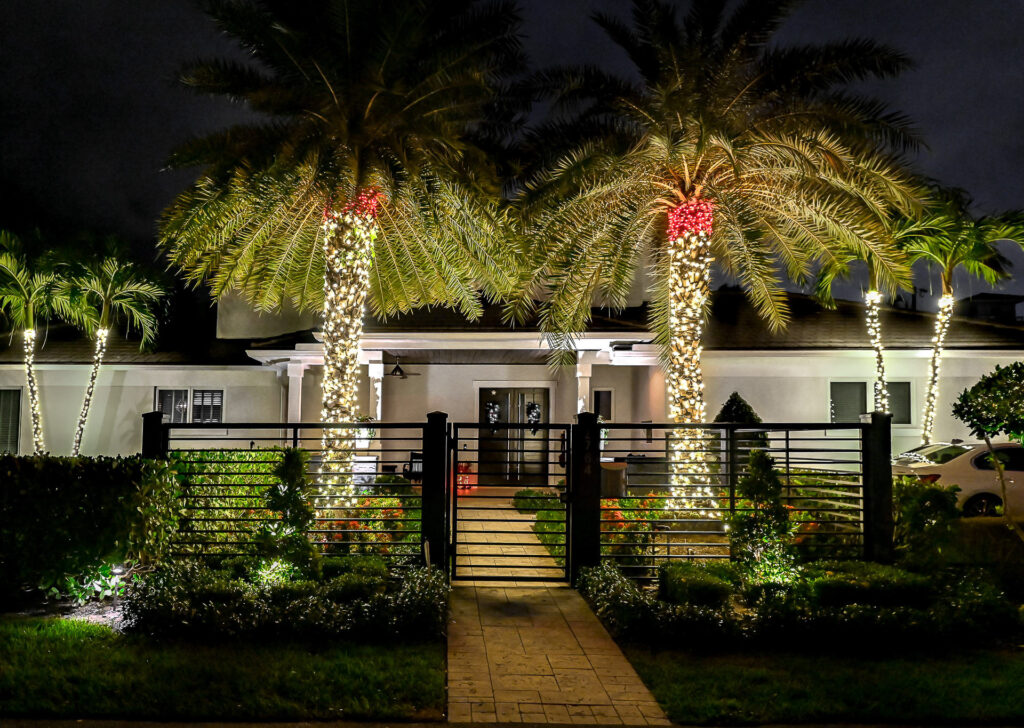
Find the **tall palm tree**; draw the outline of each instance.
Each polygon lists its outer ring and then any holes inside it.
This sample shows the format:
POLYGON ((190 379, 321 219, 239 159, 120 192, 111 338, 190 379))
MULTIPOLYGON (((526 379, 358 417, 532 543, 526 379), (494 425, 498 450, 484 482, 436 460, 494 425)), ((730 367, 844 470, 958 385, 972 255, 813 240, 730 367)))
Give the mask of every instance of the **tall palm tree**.
MULTIPOLYGON (((886 152, 913 144, 905 121, 876 102, 843 89, 851 82, 894 75, 908 64, 901 54, 865 39, 778 49, 770 42, 795 3, 785 0, 744 0, 730 14, 727 0, 696 0, 682 20, 669 0, 632 0, 632 23, 599 14, 595 20, 632 61, 638 81, 615 77, 598 68, 556 68, 537 75, 537 86, 554 91, 555 109, 563 115, 536 133, 537 144, 560 147, 542 170, 527 178, 523 195, 528 222, 538 234, 525 278, 546 281, 539 285, 525 282, 509 314, 523 317, 540 299, 540 319, 557 348, 569 348, 573 334, 584 329, 596 296, 603 305, 623 306, 638 266, 648 260, 655 277, 652 324, 666 353, 669 409, 674 422, 703 422, 705 417, 700 343, 712 261, 740 280, 758 311, 776 328, 785 324, 788 313, 781 278, 804 279, 817 266, 850 249, 874 259, 882 284, 893 289, 909 278, 908 266, 881 231, 880 219, 894 206, 907 209, 914 204, 907 179, 886 152)), ((674 461, 685 457, 700 472, 698 448, 682 436, 674 461)))
POLYGON ((1000 253, 996 244, 1001 240, 1009 240, 1024 246, 1024 212, 1014 211, 989 216, 973 217, 968 210, 970 199, 960 190, 936 190, 937 203, 927 210, 923 220, 903 222, 896 234, 906 241, 908 253, 915 260, 925 261, 929 268, 938 271, 941 284, 941 290, 928 370, 928 380, 922 422, 922 444, 930 444, 940 386, 939 376, 944 342, 949 329, 954 303, 954 274, 960 270, 991 285, 1009 276, 1009 261, 1000 253))
MULTIPOLYGON (((495 202, 499 190, 484 150, 494 147, 522 116, 508 85, 524 64, 518 32, 520 21, 513 3, 503 0, 323 0, 297 4, 286 0, 211 0, 207 9, 221 30, 238 41, 255 63, 218 60, 193 64, 182 73, 182 81, 198 91, 239 100, 262 118, 188 143, 172 159, 173 166, 203 166, 199 180, 170 206, 163 217, 161 239, 171 258, 193 283, 209 283, 216 297, 235 289, 261 310, 273 310, 285 303, 324 313, 322 419, 329 423, 355 419, 358 352, 365 303, 379 316, 434 304, 455 307, 470 318, 481 313, 480 293, 495 297, 510 288, 511 255, 495 245, 501 236, 495 202)), ((328 429, 322 446, 328 454, 345 448, 336 431, 328 429)))
POLYGON ((25 370, 28 388, 34 453, 38 455, 46 452, 40 405, 40 393, 34 363, 38 325, 46 321, 52 314, 72 323, 82 324, 87 314, 67 292, 64 282, 64 267, 51 261, 49 265, 29 258, 21 240, 11 232, 0 230, 0 306, 14 328, 22 331, 25 370))
POLYGON ((86 329, 95 337, 95 347, 91 371, 73 441, 72 456, 78 457, 96 382, 105 353, 111 326, 119 319, 125 321, 129 329, 135 328, 140 332, 141 346, 151 342, 155 339, 157 320, 155 306, 165 294, 164 289, 136 265, 117 257, 111 256, 85 263, 66 284, 70 295, 81 302, 88 312, 84 320, 86 329))

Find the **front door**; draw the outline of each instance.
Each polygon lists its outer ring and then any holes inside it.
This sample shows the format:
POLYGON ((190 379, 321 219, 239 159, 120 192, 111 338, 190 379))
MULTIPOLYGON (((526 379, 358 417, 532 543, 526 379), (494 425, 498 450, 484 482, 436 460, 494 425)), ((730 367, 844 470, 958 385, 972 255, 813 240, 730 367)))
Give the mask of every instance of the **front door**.
POLYGON ((482 388, 479 392, 479 485, 504 485, 547 484, 549 460, 549 430, 533 428, 532 425, 549 422, 549 390, 545 388, 482 388))

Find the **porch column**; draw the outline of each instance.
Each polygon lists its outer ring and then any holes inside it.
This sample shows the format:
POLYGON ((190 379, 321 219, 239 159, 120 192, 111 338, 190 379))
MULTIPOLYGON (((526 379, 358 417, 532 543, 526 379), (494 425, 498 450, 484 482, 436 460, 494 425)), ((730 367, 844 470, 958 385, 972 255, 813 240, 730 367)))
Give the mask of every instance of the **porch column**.
POLYGON ((304 372, 307 366, 305 363, 291 361, 287 363, 288 386, 288 397, 287 422, 292 423, 298 423, 302 421, 301 407, 302 397, 302 384, 304 372))
POLYGON ((368 365, 368 376, 370 388, 369 393, 369 407, 370 415, 378 422, 382 420, 382 382, 384 374, 384 366, 382 362, 371 362, 368 365))
POLYGON ((593 352, 577 352, 576 376, 577 382, 577 413, 591 411, 591 384, 593 352))

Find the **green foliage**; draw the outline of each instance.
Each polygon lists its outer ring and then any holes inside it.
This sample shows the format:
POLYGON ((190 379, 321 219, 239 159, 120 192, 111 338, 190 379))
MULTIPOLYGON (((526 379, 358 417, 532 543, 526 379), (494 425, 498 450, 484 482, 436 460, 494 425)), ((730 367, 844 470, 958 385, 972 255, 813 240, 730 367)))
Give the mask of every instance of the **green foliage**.
POLYGON ((330 579, 289 581, 237 578, 231 570, 213 569, 196 562, 183 562, 161 568, 129 586, 122 606, 125 625, 131 632, 180 638, 264 637, 317 639, 338 638, 367 642, 436 639, 442 634, 447 614, 448 586, 443 573, 435 569, 415 568, 402 572, 399 579, 374 572, 376 564, 365 571, 335 571, 343 562, 334 562, 330 579))
POLYGON ((548 491, 542 491, 528 488, 517 491, 513 497, 513 505, 520 513, 526 513, 544 510, 557 510, 564 507, 557 497, 548 491))
POLYGON ((44 591, 71 592, 79 599, 89 591, 102 595, 114 588, 108 571, 127 562, 147 566, 162 559, 177 528, 179 484, 175 474, 165 464, 136 457, 71 458, 44 456, 25 457, 0 455, 0 587, 9 597, 27 588, 42 587, 44 591), (101 582, 97 588, 82 586, 101 582))
POLYGON ((927 484, 915 478, 907 477, 896 477, 893 482, 894 528, 894 545, 900 562, 910 568, 928 569, 948 564, 955 549, 957 523, 961 516, 957 503, 958 487, 927 484))
POLYGON ((263 523, 255 537, 256 553, 266 561, 262 568, 268 579, 272 578, 273 564, 284 563, 275 570, 281 574, 286 573, 285 565, 308 571, 316 568, 317 555, 307 535, 314 523, 315 513, 311 503, 311 489, 306 476, 308 455, 304 450, 292 448, 282 450, 279 460, 273 470, 273 476, 279 483, 263 490, 264 507, 277 515, 277 520, 263 523))
POLYGON ((737 496, 745 502, 728 521, 731 554, 734 561, 747 571, 749 578, 758 583, 787 581, 791 576, 795 559, 791 539, 794 526, 790 523, 788 511, 782 503, 782 485, 772 459, 760 449, 750 452, 749 472, 737 485, 737 496))
POLYGON ((444 647, 436 643, 410 644, 401 641, 375 645, 323 641, 312 643, 257 640, 183 642, 178 640, 156 641, 143 636, 118 634, 106 626, 77 620, 21 618, 0 620, 0 711, 5 723, 23 717, 42 723, 63 719, 178 721, 225 724, 240 721, 364 721, 419 720, 440 716, 444 706, 444 647))
POLYGON ((931 577, 909 572, 895 567, 868 562, 817 562, 807 567, 803 576, 802 584, 813 607, 830 607, 860 604, 884 607, 905 607, 924 608, 934 603, 937 586, 931 577))
POLYGON ((713 420, 714 423, 727 423, 758 424, 762 423, 762 419, 738 392, 734 391, 730 395, 719 412, 713 420))
POLYGON ((675 561, 663 563, 659 570, 658 591, 659 599, 671 603, 723 609, 727 608, 740 580, 739 572, 730 563, 675 561))
POLYGON ((1018 442, 1024 443, 1024 409, 1021 405, 1024 400, 1024 362, 1016 362, 1005 367, 997 365, 994 372, 981 378, 974 386, 962 392, 953 407, 954 416, 969 426, 973 434, 979 437, 991 437, 1003 434, 1018 442))

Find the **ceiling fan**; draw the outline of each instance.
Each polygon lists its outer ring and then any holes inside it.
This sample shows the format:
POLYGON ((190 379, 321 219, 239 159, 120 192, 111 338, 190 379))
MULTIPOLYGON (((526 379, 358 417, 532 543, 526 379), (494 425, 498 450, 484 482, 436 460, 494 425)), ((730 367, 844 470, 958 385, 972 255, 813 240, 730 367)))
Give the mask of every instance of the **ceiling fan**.
POLYGON ((400 365, 400 357, 396 355, 396 363, 393 369, 386 375, 396 377, 403 379, 406 379, 410 376, 420 376, 420 373, 410 372, 406 372, 400 365))

